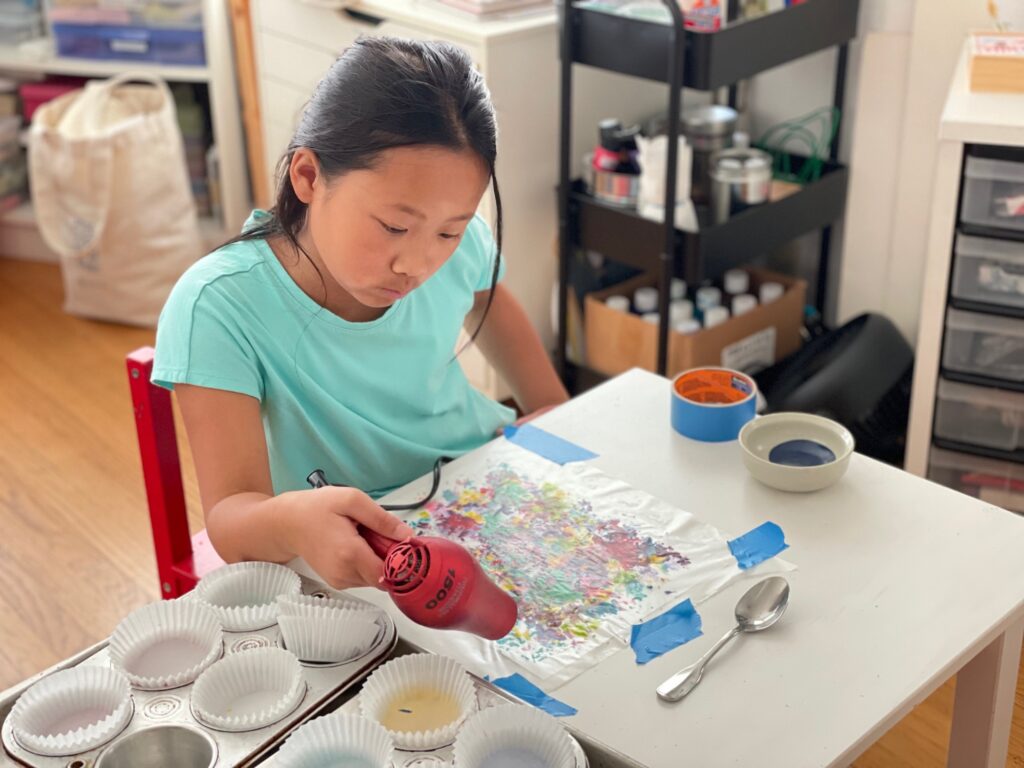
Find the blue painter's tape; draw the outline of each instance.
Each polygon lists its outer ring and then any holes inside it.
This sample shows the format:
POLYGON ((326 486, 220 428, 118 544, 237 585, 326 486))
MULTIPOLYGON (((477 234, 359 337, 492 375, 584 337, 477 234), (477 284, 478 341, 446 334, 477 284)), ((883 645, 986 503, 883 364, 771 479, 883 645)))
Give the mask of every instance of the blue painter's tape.
POLYGON ((632 626, 631 644, 638 664, 644 664, 661 655, 702 635, 702 621, 689 598, 666 612, 646 622, 632 626))
POLYGON ((505 428, 504 435, 509 441, 523 448, 561 465, 571 462, 583 461, 595 458, 596 454, 570 442, 529 424, 518 427, 509 426, 505 428))
POLYGON ((558 717, 573 716, 578 710, 549 696, 521 675, 517 673, 509 676, 491 681, 495 685, 514 695, 525 702, 533 705, 553 716, 558 717))
POLYGON ((749 532, 728 542, 731 551, 741 569, 748 569, 774 556, 788 548, 782 529, 776 524, 772 522, 766 522, 749 532))
POLYGON ((701 368, 683 372, 676 377, 672 383, 670 419, 673 429, 686 437, 703 442, 722 442, 735 440, 743 426, 756 416, 757 392, 755 381, 743 373, 721 368, 701 368))

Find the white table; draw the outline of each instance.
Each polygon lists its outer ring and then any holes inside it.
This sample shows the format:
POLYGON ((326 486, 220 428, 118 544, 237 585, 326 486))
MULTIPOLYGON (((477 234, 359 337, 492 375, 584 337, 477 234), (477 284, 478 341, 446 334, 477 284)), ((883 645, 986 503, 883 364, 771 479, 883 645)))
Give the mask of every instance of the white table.
MULTIPOLYGON (((750 582, 735 584, 699 606, 705 635, 640 668, 627 648, 551 693, 580 711, 563 721, 581 735, 650 768, 749 766, 788 768, 848 765, 920 701, 959 670, 949 765, 965 768, 1004 768, 1024 621, 1024 519, 858 455, 843 480, 831 488, 811 495, 784 494, 760 485, 745 473, 736 443, 695 443, 673 432, 669 424, 669 381, 646 372, 631 371, 544 416, 537 425, 601 454, 594 462, 603 470, 701 517, 731 537, 771 519, 781 525, 791 547, 782 555, 800 568, 790 575, 791 605, 781 624, 760 636, 741 638, 717 657, 699 688, 688 698, 671 706, 656 699, 654 688, 667 676, 692 662, 731 626, 733 606, 750 582)), ((401 636, 430 651, 445 653, 446 633, 417 627, 398 614, 401 636)), ((389 606, 387 597, 366 589, 361 594, 389 606)))

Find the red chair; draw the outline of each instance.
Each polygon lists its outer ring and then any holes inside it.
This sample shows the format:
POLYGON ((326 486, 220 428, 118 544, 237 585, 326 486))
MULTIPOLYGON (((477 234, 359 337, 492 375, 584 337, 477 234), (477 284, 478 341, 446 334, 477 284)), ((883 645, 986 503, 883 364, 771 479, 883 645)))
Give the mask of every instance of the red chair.
POLYGON ((225 564, 212 547, 205 529, 190 537, 170 392, 150 382, 155 350, 150 347, 142 347, 129 354, 126 361, 137 432, 162 598, 167 599, 178 597, 191 590, 202 576, 225 564))

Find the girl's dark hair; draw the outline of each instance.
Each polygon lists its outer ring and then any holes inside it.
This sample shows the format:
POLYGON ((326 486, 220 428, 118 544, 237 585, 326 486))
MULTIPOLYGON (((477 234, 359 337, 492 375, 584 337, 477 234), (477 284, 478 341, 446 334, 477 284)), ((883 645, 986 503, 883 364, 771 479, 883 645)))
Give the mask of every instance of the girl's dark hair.
POLYGON ((361 38, 343 52, 316 87, 279 167, 277 196, 269 220, 245 232, 236 240, 253 240, 282 235, 301 253, 307 255, 297 239, 306 221, 307 206, 298 199, 287 174, 292 158, 298 148, 308 148, 316 154, 322 171, 328 181, 348 171, 372 168, 382 152, 399 147, 427 145, 459 150, 471 149, 488 167, 496 208, 494 235, 497 244, 488 299, 483 318, 491 306, 499 272, 502 237, 502 205, 495 172, 497 148, 497 126, 489 91, 468 55, 459 47, 443 42, 427 42, 390 37, 361 38))

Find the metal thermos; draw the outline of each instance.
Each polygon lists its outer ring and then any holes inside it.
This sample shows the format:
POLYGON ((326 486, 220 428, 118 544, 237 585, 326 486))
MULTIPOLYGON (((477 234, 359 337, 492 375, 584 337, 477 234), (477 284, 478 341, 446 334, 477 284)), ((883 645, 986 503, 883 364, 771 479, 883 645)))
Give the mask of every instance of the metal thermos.
POLYGON ((684 110, 682 114, 682 131, 692 150, 691 197, 696 205, 709 203, 711 194, 710 165, 711 157, 715 152, 732 147, 738 114, 734 109, 723 105, 705 105, 684 110))
POLYGON ((712 157, 710 174, 712 179, 711 201, 712 219, 715 224, 721 224, 734 214, 748 207, 766 202, 769 196, 772 174, 772 158, 767 152, 751 148, 721 150, 712 157))

